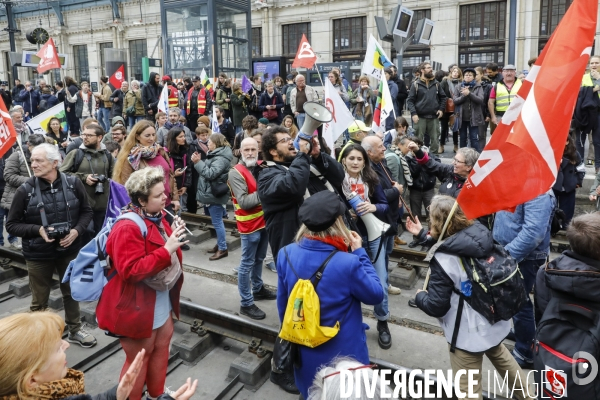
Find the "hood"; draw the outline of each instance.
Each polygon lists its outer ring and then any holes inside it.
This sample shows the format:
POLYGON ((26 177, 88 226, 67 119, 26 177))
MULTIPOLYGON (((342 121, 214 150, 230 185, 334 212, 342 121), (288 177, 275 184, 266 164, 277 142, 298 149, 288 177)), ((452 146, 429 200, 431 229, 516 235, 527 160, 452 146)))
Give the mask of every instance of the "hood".
POLYGON ((159 85, 155 82, 155 77, 160 74, 153 72, 151 74, 150 72, 149 83, 150 85, 156 87, 159 85))
POLYGON ((52 97, 52 94, 43 94, 42 93, 41 98, 47 100, 51 97, 52 97))
POLYGON ((492 234, 488 229, 478 222, 475 222, 472 226, 468 227, 448 238, 442 243, 438 249, 440 251, 458 256, 466 257, 479 258, 485 257, 490 254, 493 248, 493 239, 492 234))
POLYGON ((224 146, 216 149, 214 151, 210 151, 207 156, 208 158, 212 158, 218 156, 220 156, 226 158, 229 162, 233 159, 233 155, 230 147, 228 146, 224 146))
POLYGON ((79 147, 81 149, 88 152, 95 153, 99 151, 105 150, 106 148, 105 144, 101 142, 100 145, 100 149, 90 149, 86 147, 82 140, 82 142, 79 147))
POLYGON ((571 251, 566 251, 547 265, 545 276, 546 286, 551 289, 562 292, 574 297, 593 302, 598 302, 598 293, 600 290, 600 261, 581 256, 571 251))

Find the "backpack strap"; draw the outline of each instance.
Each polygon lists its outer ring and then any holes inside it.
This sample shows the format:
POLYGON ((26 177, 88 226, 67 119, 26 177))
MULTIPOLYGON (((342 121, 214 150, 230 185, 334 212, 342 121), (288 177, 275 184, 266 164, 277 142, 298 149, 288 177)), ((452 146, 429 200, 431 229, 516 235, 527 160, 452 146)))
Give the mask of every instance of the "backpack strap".
MULTIPOLYGON (((325 268, 330 260, 338 251, 337 249, 334 249, 324 261, 318 269, 309 279, 315 278, 313 285, 314 289, 316 290, 318 284, 322 277, 323 272, 325 268)), ((284 247, 284 252, 287 262, 295 275, 298 279, 302 279, 298 275, 293 266, 289 258, 286 247, 284 247)))
MULTIPOLYGON (((97 252, 101 266, 105 269, 107 281, 110 281, 117 273, 116 268, 110 266, 103 251, 101 251, 100 241, 99 237, 96 237, 97 252)), ((147 227, 142 217, 137 214, 133 212, 128 212, 118 216, 114 223, 115 224, 120 220, 126 219, 135 222, 139 227, 143 237, 145 240, 147 233, 147 227)))
POLYGON ((451 343, 450 352, 455 353, 457 338, 460 326, 460 322, 462 317, 462 313, 464 306, 464 295, 453 286, 453 290, 459 297, 459 302, 456 317, 455 323, 452 336, 451 343))

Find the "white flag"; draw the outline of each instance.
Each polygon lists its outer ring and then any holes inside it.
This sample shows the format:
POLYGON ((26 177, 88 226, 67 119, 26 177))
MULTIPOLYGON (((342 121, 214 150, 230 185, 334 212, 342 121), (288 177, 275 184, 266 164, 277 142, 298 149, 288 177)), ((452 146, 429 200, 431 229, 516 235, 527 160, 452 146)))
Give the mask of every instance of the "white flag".
POLYGON ((207 75, 205 69, 203 68, 201 73, 200 76, 200 81, 203 85, 207 78, 207 75))
POLYGON ((47 130, 47 125, 50 119, 54 117, 58 118, 61 122, 61 126, 66 130, 66 122, 64 102, 62 102, 57 105, 39 114, 35 117, 26 122, 27 125, 31 131, 32 134, 46 134, 47 130))
POLYGON ((333 154, 334 150, 334 143, 345 130, 354 122, 354 118, 341 98, 338 92, 334 87, 329 80, 325 80, 325 105, 332 114, 333 118, 330 122, 326 123, 323 128, 323 132, 322 136, 333 154))
POLYGON ((393 102, 386 78, 385 79, 385 74, 382 73, 382 77, 380 83, 379 92, 374 113, 372 127, 373 132, 385 132, 385 121, 392 113, 396 114, 393 106, 393 102))
POLYGON ((218 120, 216 116, 216 106, 213 105, 212 116, 212 132, 215 133, 220 133, 220 130, 218 120))
POLYGON ((161 111, 165 113, 168 113, 168 104, 169 98, 168 100, 169 94, 168 96, 169 85, 165 84, 161 93, 158 104, 157 106, 159 111, 161 111))
POLYGON ((387 56, 383 49, 372 35, 370 35, 365 58, 362 69, 362 73, 369 75, 377 79, 380 79, 384 68, 393 66, 393 64, 387 56))

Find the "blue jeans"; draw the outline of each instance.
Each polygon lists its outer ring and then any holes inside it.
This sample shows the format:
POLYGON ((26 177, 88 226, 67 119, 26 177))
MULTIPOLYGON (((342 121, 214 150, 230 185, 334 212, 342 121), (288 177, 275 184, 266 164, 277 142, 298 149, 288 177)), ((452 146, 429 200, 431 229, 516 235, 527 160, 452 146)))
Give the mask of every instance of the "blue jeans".
MULTIPOLYGON (((306 115, 305 113, 299 113, 296 117, 297 126, 299 130, 301 129, 304 123, 306 115)), ((311 134, 312 134, 312 132, 308 133, 311 134)))
POLYGON ((268 242, 268 237, 266 229, 262 229, 252 233, 240 235, 241 239, 242 254, 238 271, 238 288, 241 299, 241 306, 246 307, 254 305, 253 292, 258 292, 263 287, 262 274, 262 264, 267 252, 268 242))
POLYGON ((105 132, 109 132, 111 127, 110 124, 110 109, 102 107, 100 107, 97 114, 98 120, 101 125, 105 131, 105 132))
MULTIPOLYGON (((387 238, 384 237, 384 242, 377 260, 373 263, 376 273, 380 280, 383 288, 384 297, 382 302, 374 306, 374 313, 378 321, 387 321, 390 315, 388 308, 388 275, 386 259, 386 246, 387 238)), ((370 258, 373 259, 377 254, 377 252, 381 238, 375 240, 371 242, 367 242, 367 238, 363 236, 363 244, 370 258)), ((393 241, 394 237, 392 235, 392 249, 393 247, 393 241)))
POLYGON ((217 235, 217 241, 218 249, 222 251, 227 250, 226 233, 223 221, 223 206, 219 204, 209 204, 208 207, 209 212, 214 229, 215 228, 217 235))
POLYGON ((479 127, 475 125, 472 125, 466 121, 462 121, 460 128, 460 147, 467 147, 467 129, 468 131, 468 138, 470 143, 470 147, 478 151, 479 151, 479 127))
MULTIPOLYGON (((8 217, 9 210, 8 209, 0 208, 0 246, 4 246, 3 230, 4 224, 4 219, 8 217)), ((8 242, 12 244, 13 243, 17 242, 18 238, 18 237, 8 234, 8 242)))
MULTIPOLYGON (((384 241, 385 255, 385 263, 386 271, 387 271, 389 264, 389 257, 390 255, 393 250, 395 243, 394 244, 395 236, 396 235, 390 235, 392 236, 387 236, 384 238, 385 242, 384 241)), ((387 291, 387 286, 385 287, 386 291, 387 291)), ((383 248, 382 251, 383 253, 383 248)))
POLYGON ((133 128, 134 125, 138 122, 143 120, 145 118, 142 116, 128 116, 128 123, 129 129, 133 128))
POLYGON ((527 295, 527 301, 525 305, 513 318, 513 322, 516 341, 514 351, 528 362, 532 362, 533 356, 531 346, 536 331, 534 318, 533 305, 529 297, 529 294, 533 288, 538 270, 541 266, 545 264, 546 259, 539 259, 537 260, 524 260, 519 263, 519 269, 523 275, 525 288, 527 295))

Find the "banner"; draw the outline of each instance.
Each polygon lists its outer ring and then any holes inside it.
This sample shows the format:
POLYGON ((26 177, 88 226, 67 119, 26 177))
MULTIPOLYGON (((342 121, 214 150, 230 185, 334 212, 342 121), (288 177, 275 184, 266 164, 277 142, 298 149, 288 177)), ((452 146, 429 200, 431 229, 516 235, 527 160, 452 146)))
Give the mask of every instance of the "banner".
POLYGON ((12 119, 2 98, 0 96, 0 157, 4 155, 12 146, 16 142, 17 138, 17 134, 13 124, 12 119))
POLYGON ((35 117, 26 122, 26 123, 32 131, 31 134, 47 134, 48 123, 51 118, 55 117, 59 119, 61 124, 62 129, 65 131, 67 130, 67 123, 65 111, 64 107, 64 103, 61 103, 39 114, 35 117))
POLYGON ((309 69, 313 67, 316 62, 317 57, 307 39, 304 33, 299 45, 294 61, 292 65, 292 68, 304 67, 309 69))
POLYGON ((332 152, 332 157, 334 153, 334 146, 335 142, 344 131, 354 122, 354 118, 341 98, 338 92, 328 79, 325 82, 325 107, 331 112, 333 119, 329 122, 324 124, 322 132, 322 136, 325 141, 332 152))
POLYGON ((373 115, 372 131, 377 132, 385 132, 385 122, 388 117, 393 113, 394 113, 393 102, 385 76, 385 74, 382 74, 375 109, 373 115))
POLYGON ((457 199, 467 217, 471 219, 503 210, 513 211, 517 206, 528 201, 549 190, 555 181, 565 145, 573 112, 578 96, 582 78, 589 60, 594 40, 598 7, 598 0, 575 0, 561 21, 502 118, 491 139, 482 152, 457 199), (560 82, 560 85, 553 85, 548 82, 560 82))
POLYGON ((365 58, 363 65, 362 72, 379 80, 383 73, 383 69, 387 67, 391 67, 393 64, 387 56, 380 45, 372 35, 370 35, 365 58))
POLYGON ((41 48, 36 55, 40 58, 40 61, 37 68, 37 72, 41 74, 49 70, 62 67, 57 53, 56 47, 52 38, 50 38, 41 48))

